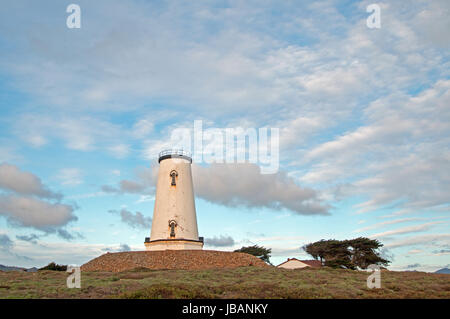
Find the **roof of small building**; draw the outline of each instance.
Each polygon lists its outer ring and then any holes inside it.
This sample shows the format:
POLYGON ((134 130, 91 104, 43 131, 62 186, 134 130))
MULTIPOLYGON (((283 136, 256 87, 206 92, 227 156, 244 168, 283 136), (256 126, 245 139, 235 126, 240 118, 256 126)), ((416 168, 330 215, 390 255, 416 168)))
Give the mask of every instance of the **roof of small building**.
POLYGON ((284 262, 282 263, 277 266, 278 267, 290 261, 291 261, 295 260, 303 263, 308 265, 309 266, 314 268, 318 268, 322 266, 321 262, 318 260, 300 260, 296 258, 289 258, 284 262))

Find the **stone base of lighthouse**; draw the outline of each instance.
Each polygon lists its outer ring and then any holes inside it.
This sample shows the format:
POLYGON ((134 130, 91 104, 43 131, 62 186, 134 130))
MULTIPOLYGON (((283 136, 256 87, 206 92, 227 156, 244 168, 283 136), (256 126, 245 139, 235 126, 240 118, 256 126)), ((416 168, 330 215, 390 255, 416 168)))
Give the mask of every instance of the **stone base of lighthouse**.
POLYGON ((146 240, 145 245, 147 251, 171 250, 203 250, 203 240, 195 241, 197 240, 179 239, 162 239, 158 240, 152 240, 154 241, 146 240))

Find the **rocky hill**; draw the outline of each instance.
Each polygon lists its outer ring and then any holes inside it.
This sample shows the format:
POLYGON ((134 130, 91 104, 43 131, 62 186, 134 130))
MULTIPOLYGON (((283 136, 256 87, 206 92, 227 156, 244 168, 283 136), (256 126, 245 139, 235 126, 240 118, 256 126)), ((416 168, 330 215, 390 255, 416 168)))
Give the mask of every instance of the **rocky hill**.
POLYGON ((111 253, 107 253, 88 262, 81 267, 81 271, 99 271, 120 272, 137 268, 160 269, 179 269, 194 270, 220 268, 234 268, 244 266, 269 267, 267 264, 257 257, 244 253, 216 251, 208 250, 168 250, 164 251, 140 251, 111 253))

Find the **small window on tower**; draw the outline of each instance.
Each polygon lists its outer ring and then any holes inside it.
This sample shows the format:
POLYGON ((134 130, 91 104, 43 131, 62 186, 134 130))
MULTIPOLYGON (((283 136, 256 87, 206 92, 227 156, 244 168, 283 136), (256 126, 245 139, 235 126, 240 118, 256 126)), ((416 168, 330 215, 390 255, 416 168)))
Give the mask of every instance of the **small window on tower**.
POLYGON ((172 220, 170 222, 169 220, 170 234, 170 238, 174 238, 175 236, 175 228, 177 225, 176 221, 172 220))
POLYGON ((177 171, 173 170, 170 172, 171 182, 171 186, 176 186, 176 177, 178 177, 178 175, 177 171))

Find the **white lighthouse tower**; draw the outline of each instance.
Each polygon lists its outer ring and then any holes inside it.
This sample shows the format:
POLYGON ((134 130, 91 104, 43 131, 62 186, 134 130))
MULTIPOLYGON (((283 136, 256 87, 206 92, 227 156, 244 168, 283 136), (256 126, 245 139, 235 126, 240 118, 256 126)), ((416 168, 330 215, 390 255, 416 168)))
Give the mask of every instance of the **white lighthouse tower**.
POLYGON ((198 232, 191 168, 192 159, 189 153, 181 150, 166 150, 159 153, 159 169, 156 190, 155 204, 150 237, 145 239, 145 245, 147 250, 164 250, 171 249, 175 250, 192 249, 203 249, 203 238, 198 236, 198 232))

